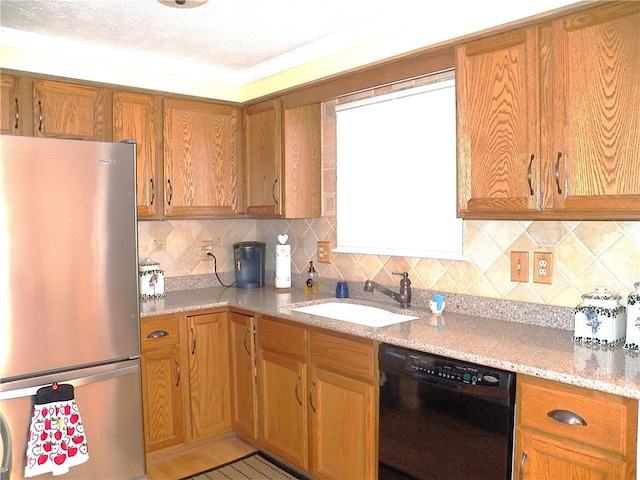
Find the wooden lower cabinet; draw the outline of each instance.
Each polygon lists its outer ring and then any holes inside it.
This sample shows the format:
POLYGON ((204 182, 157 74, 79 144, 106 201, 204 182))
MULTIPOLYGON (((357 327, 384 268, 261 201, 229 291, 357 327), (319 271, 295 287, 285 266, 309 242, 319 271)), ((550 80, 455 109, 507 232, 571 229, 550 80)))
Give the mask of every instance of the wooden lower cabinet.
POLYGON ((257 439, 256 390, 255 349, 254 335, 255 327, 255 316, 248 314, 231 311, 229 315, 229 339, 231 383, 231 418, 233 431, 246 438, 252 440, 257 439))
POLYGON ((190 436, 193 439, 208 435, 222 433, 230 429, 231 424, 230 405, 230 391, 227 311, 218 311, 195 314, 187 316, 186 321, 189 331, 188 354, 189 378, 190 422, 191 427, 190 436))
POLYGON ((184 443, 185 439, 185 411, 183 405, 183 399, 186 383, 181 374, 181 363, 179 317, 169 315, 142 319, 141 324, 141 336, 142 354, 141 358, 145 451, 149 452, 184 443))
POLYGON ((257 355, 259 395, 259 442, 261 446, 319 479, 375 479, 377 475, 377 442, 376 427, 377 405, 377 372, 373 342, 292 324, 273 318, 261 317, 257 324, 257 355))
POLYGON ((514 478, 522 480, 547 478, 592 480, 601 479, 631 480, 636 478, 636 465, 638 402, 635 400, 542 379, 520 375, 518 378, 514 465, 514 478))
POLYGON ((375 442, 375 387, 370 383, 345 376, 320 368, 312 368, 311 373, 310 405, 311 409, 311 455, 312 475, 317 478, 352 479, 371 479, 376 478, 375 462, 377 446, 375 442))
POLYGON ((147 454, 170 448, 174 450, 190 442, 231 432, 228 322, 226 309, 206 310, 185 314, 153 316, 141 319, 142 373, 142 385, 145 447, 147 454))

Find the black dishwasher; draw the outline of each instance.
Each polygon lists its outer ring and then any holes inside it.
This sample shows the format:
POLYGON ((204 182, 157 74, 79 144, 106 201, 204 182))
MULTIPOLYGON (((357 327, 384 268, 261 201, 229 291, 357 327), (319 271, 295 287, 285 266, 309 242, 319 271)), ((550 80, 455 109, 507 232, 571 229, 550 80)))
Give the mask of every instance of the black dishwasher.
POLYGON ((379 480, 419 479, 424 480, 506 480, 511 478, 515 395, 515 373, 495 369, 386 344, 379 346, 380 384, 379 453, 379 480))

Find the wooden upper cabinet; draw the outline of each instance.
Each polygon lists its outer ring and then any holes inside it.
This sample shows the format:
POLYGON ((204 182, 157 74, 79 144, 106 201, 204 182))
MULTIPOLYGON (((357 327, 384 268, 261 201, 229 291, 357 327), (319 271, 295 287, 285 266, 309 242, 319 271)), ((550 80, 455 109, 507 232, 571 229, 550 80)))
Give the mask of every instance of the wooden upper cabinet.
POLYGON ((163 149, 164 153, 164 216, 169 217, 202 217, 236 215, 238 211, 238 142, 241 135, 241 127, 238 108, 224 105, 176 99, 164 99, 163 149))
POLYGON ((246 214, 254 216, 278 216, 282 214, 282 196, 281 192, 282 182, 282 138, 281 134, 282 126, 281 103, 279 99, 264 102, 247 107, 244 112, 245 171, 246 214))
POLYGON ((538 89, 537 34, 535 28, 527 28, 482 40, 462 46, 456 51, 457 65, 457 101, 459 210, 464 217, 468 213, 481 212, 497 215, 536 209, 540 164, 538 124, 538 89))
POLYGON ((546 203, 552 203, 553 208, 593 215, 600 219, 640 219, 640 97, 640 2, 612 2, 608 5, 568 16, 553 22, 549 33, 551 44, 548 72, 553 86, 552 93, 551 112, 542 112, 552 119, 543 135, 549 139, 546 151, 547 157, 555 162, 547 174, 554 179, 546 203))
POLYGON ((321 199, 322 195, 321 184, 322 165, 321 160, 321 104, 312 104, 284 110, 284 184, 282 188, 284 195, 284 218, 315 218, 321 216, 321 199))
POLYGON ((157 175, 160 161, 158 143, 161 120, 160 116, 159 100, 158 96, 127 92, 114 92, 113 97, 113 141, 118 142, 126 140, 134 140, 136 144, 136 158, 137 162, 136 173, 138 218, 157 219, 159 212, 157 206, 161 204, 162 182, 157 175))
POLYGON ((105 125, 105 115, 107 103, 107 91, 103 88, 57 82, 45 80, 34 80, 33 85, 33 131, 35 136, 46 137, 76 138, 85 140, 108 141, 105 125))
POLYGON ((246 214, 253 216, 282 216, 286 218, 315 218, 321 216, 321 104, 314 104, 282 110, 282 100, 278 99, 253 105, 245 109, 245 134, 246 214))
POLYGON ((23 100, 20 89, 21 81, 20 77, 2 74, 0 77, 0 85, 1 89, 0 94, 0 133, 5 134, 12 134, 16 135, 21 133, 21 126, 24 120, 21 110, 24 106, 23 100))
POLYGON ((640 28, 640 4, 635 2, 612 2, 543 24, 488 38, 459 47, 456 52, 457 70, 458 144, 458 214, 464 218, 505 219, 569 219, 640 220, 640 110, 636 107, 640 92, 640 28))

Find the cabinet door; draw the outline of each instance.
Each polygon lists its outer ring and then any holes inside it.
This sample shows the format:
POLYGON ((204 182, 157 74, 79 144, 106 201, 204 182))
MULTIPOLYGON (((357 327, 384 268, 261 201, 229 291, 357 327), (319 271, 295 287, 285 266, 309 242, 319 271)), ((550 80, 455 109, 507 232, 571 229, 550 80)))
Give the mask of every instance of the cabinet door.
POLYGON ((226 312, 217 312, 198 315, 188 316, 187 320, 189 328, 189 388, 191 427, 191 439, 206 435, 220 433, 229 429, 231 424, 230 405, 228 331, 226 312))
POLYGON ((259 408, 259 440, 263 447, 295 465, 304 469, 308 469, 307 385, 306 365, 304 362, 259 349, 258 362, 259 408))
POLYGON ((313 218, 321 216, 321 177, 322 173, 321 156, 321 104, 312 104, 305 106, 285 109, 284 114, 284 184, 282 188, 284 193, 284 218, 313 218))
POLYGON ((34 80, 34 136, 49 137, 77 138, 86 140, 107 141, 107 135, 105 127, 105 116, 107 97, 107 91, 102 88, 40 80, 34 80))
POLYGON ((161 119, 158 118, 159 112, 159 101, 157 96, 126 92, 114 92, 113 97, 113 141, 118 142, 126 140, 134 140, 136 144, 136 156, 137 212, 139 218, 157 218, 158 211, 157 206, 161 199, 159 198, 162 188, 156 189, 159 184, 159 179, 157 174, 158 162, 158 130, 161 119))
POLYGON ((21 97, 20 86, 21 78, 11 75, 2 74, 0 77, 0 85, 1 89, 0 94, 0 133, 5 134, 20 134, 20 125, 23 120, 20 116, 20 110, 23 100, 21 97))
POLYGON ((168 348, 143 353, 141 360, 142 376, 143 412, 144 417, 145 451, 150 452, 166 447, 183 443, 185 439, 184 427, 185 415, 182 399, 182 381, 180 369, 180 348, 168 348))
POLYGON ((282 211, 281 191, 282 187, 281 172, 282 167, 281 136, 282 121, 281 116, 281 105, 279 100, 273 100, 246 107, 244 114, 245 138, 245 174, 246 214, 254 216, 273 216, 280 215, 282 211))
POLYGON ((314 368, 311 375, 310 400, 312 430, 311 437, 311 466, 313 476, 317 478, 336 479, 377 479, 375 420, 375 390, 372 384, 342 376, 322 369, 314 368))
POLYGON ((640 219, 640 109, 637 102, 640 94, 640 2, 612 2, 611 4, 562 18, 553 23, 553 65, 551 73, 553 80, 553 118, 548 156, 556 159, 553 184, 555 207, 568 211, 580 211, 585 219, 592 212, 608 212, 612 215, 598 215, 602 219, 640 219))
POLYGON ((235 432, 251 439, 257 439, 256 420, 256 392, 254 334, 254 317, 230 311, 230 335, 231 387, 231 407, 232 427, 235 432))
POLYGON ((163 136, 164 158, 165 217, 233 215, 237 213, 237 172, 238 168, 237 153, 239 130, 237 107, 173 99, 165 99, 163 136))
POLYGON ((555 479, 606 480, 610 479, 631 480, 635 478, 634 470, 626 471, 625 464, 617 457, 602 451, 581 449, 572 444, 527 431, 519 431, 518 436, 520 448, 516 448, 514 459, 515 459, 514 477, 522 480, 555 479), (527 453, 523 459, 523 452, 527 453))
POLYGON ((540 158, 539 136, 538 73, 538 42, 536 28, 526 28, 471 43, 458 48, 456 52, 456 80, 458 143, 458 212, 464 218, 472 218, 474 213, 497 218, 507 218, 515 213, 538 209, 540 158))

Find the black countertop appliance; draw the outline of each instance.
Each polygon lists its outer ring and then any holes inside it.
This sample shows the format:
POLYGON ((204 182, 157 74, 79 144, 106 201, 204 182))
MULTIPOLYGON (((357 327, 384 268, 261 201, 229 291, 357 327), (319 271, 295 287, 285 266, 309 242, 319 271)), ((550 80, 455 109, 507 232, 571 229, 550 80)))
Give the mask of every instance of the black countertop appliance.
POLYGON ((245 289, 259 288, 264 286, 265 276, 265 260, 266 246, 264 242, 250 241, 238 242, 233 245, 234 253, 235 267, 236 285, 238 288, 245 289))

